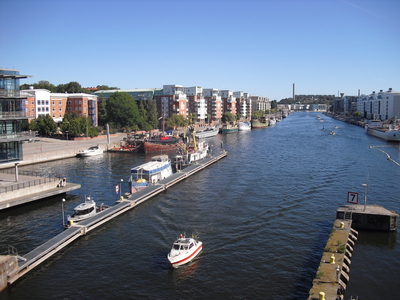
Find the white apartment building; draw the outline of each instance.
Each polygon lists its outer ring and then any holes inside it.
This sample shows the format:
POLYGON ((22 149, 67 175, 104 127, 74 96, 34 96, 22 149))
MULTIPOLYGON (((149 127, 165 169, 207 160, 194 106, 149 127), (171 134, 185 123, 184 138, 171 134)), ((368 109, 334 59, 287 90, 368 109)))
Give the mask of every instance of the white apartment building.
POLYGON ((390 87, 389 90, 385 92, 382 90, 378 93, 373 92, 369 95, 363 95, 358 98, 357 103, 357 110, 360 111, 363 117, 370 119, 378 118, 383 121, 393 118, 393 117, 400 118, 400 93, 392 90, 390 87))

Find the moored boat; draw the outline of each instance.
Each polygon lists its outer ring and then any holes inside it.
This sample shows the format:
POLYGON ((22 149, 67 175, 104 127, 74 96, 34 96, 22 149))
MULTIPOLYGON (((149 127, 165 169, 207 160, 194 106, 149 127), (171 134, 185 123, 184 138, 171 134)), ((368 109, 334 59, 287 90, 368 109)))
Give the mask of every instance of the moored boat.
POLYGON ((241 131, 246 131, 251 130, 251 126, 250 123, 246 122, 239 122, 238 126, 238 130, 241 131))
POLYGON ((365 132, 370 135, 383 139, 387 141, 398 142, 400 142, 400 126, 395 120, 393 124, 385 124, 385 125, 379 120, 372 120, 368 123, 370 124, 365 125, 365 132))
POLYGON ((76 222, 81 222, 79 221, 85 220, 94 216, 98 213, 108 208, 109 208, 109 206, 102 204, 98 206, 97 206, 95 201, 90 196, 85 198, 85 201, 74 208, 74 213, 71 215, 67 216, 68 226, 76 222))
POLYGON ((264 117, 262 118, 256 119, 252 119, 251 122, 251 127, 254 128, 261 128, 268 127, 269 125, 269 124, 268 120, 264 117))
POLYGON ((223 125, 220 129, 220 132, 223 133, 230 133, 237 132, 238 130, 238 125, 234 122, 230 123, 227 123, 223 125))
POLYGON ((205 129, 203 129, 196 131, 196 137, 199 138, 204 138, 216 136, 219 132, 219 128, 215 126, 211 126, 213 127, 208 127, 205 129))
POLYGON ((207 144, 204 139, 202 140, 197 140, 182 147, 179 151, 180 153, 175 156, 172 164, 175 171, 181 170, 183 168, 189 165, 197 162, 207 157, 209 148, 208 143, 207 144))
POLYGON ((173 150, 179 147, 182 141, 179 137, 167 136, 165 137, 159 137, 150 139, 143 142, 143 146, 144 152, 148 153, 149 152, 166 151, 173 150))
POLYGON ((202 242, 194 238, 187 238, 181 234, 173 244, 172 248, 168 254, 167 257, 168 260, 175 269, 191 261, 201 252, 202 248, 202 242))
POLYGON ((129 181, 130 189, 131 194, 132 194, 145 188, 148 186, 168 177, 173 174, 171 165, 171 161, 167 155, 159 155, 151 158, 152 159, 148 162, 138 166, 131 169, 131 176, 129 181))
POLYGON ((103 154, 103 150, 100 149, 99 145, 95 146, 94 146, 87 148, 89 149, 79 151, 76 155, 77 156, 83 157, 92 156, 103 154))

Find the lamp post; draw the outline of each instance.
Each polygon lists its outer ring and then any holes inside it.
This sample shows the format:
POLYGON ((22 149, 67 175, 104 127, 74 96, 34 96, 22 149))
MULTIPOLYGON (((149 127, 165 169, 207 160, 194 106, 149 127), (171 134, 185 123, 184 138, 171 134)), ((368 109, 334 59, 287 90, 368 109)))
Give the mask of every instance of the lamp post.
POLYGON ((20 163, 15 163, 15 181, 18 182, 18 164, 20 163))
POLYGON ((368 184, 369 174, 368 174, 366 183, 361 185, 365 187, 364 203, 364 211, 365 213, 367 200, 368 194, 368 184))
POLYGON ((124 179, 121 179, 120 184, 120 189, 119 187, 120 194, 120 198, 121 200, 121 196, 122 190, 121 192, 121 187, 123 180, 124 179))
POLYGON ((65 227, 65 223, 64 210, 64 204, 65 200, 63 197, 62 202, 62 213, 63 223, 63 227, 65 227))
POLYGON ((68 135, 69 131, 66 131, 67 139, 68 142, 68 135))

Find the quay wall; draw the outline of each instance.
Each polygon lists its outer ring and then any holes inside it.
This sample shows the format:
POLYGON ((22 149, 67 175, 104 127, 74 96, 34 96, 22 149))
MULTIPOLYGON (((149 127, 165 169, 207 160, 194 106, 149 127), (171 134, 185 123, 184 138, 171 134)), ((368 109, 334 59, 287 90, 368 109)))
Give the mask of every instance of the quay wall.
POLYGON ((310 290, 308 300, 316 300, 320 299, 329 300, 343 300, 345 291, 349 280, 349 276, 351 260, 353 254, 354 246, 358 236, 358 232, 353 229, 351 220, 343 220, 337 219, 334 223, 330 236, 326 244, 312 287, 310 290))
POLYGON ((18 271, 18 261, 16 256, 10 256, 6 255, 8 256, 0 256, 0 292, 7 288, 8 284, 8 278, 14 274, 18 271))
POLYGON ((26 187, 21 189, 15 190, 11 192, 1 193, 1 197, 0 204, 3 202, 17 198, 21 197, 25 197, 29 196, 33 194, 40 193, 56 188, 59 182, 57 181, 51 181, 53 182, 44 183, 37 185, 32 186, 30 187, 26 187))

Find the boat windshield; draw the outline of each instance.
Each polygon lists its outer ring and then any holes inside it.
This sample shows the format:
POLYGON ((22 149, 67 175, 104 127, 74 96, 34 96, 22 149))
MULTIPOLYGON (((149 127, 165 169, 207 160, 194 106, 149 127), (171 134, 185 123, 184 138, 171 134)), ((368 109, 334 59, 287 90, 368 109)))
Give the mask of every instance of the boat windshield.
POLYGON ((179 244, 174 244, 173 248, 176 250, 179 250, 180 246, 179 244))
POLYGON ((90 207, 90 208, 83 210, 75 210, 75 214, 78 215, 83 215, 88 214, 94 210, 94 207, 90 207))

